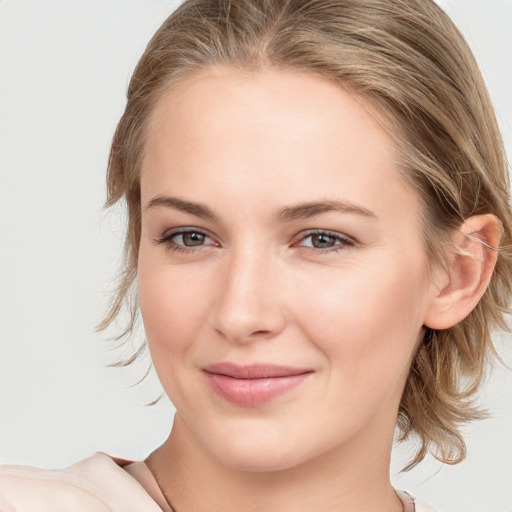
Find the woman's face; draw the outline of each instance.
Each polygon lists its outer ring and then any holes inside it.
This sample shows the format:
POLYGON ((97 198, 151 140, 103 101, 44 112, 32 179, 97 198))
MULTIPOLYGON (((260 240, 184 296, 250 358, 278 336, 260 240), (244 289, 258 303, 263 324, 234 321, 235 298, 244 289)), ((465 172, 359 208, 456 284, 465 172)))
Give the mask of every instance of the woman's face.
POLYGON ((227 466, 251 470, 275 470, 294 466, 323 454, 355 449, 372 454, 390 444, 400 398, 414 352, 420 339, 429 296, 428 263, 423 246, 419 198, 396 169, 396 147, 364 103, 325 79, 310 74, 270 70, 245 75, 225 68, 201 72, 160 99, 149 126, 141 179, 142 195, 142 222, 138 274, 140 304, 153 361, 164 388, 177 409, 181 425, 208 453, 227 466))

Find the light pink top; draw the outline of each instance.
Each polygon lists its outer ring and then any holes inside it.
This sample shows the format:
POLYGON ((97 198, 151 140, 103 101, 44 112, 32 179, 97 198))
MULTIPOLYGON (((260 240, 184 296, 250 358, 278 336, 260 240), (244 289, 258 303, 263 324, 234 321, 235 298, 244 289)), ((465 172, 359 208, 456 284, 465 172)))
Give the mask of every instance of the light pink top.
MULTIPOLYGON (((27 466, 0 466, 0 512, 54 512, 58 511, 79 512, 172 512, 151 472, 144 462, 134 462, 114 459, 103 453, 99 452, 94 455, 67 468, 54 470, 41 469, 27 466)), ((433 508, 421 502, 407 493, 398 492, 405 505, 405 512, 436 512, 433 508)))

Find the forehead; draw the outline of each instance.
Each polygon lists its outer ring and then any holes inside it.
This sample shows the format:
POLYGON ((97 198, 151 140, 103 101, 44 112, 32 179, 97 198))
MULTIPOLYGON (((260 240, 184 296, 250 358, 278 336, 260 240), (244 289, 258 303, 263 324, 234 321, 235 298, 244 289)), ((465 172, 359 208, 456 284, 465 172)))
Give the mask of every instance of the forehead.
POLYGON ((386 190, 389 197, 396 193, 409 196, 416 195, 397 170, 397 149, 379 112, 366 100, 319 76, 308 73, 270 69, 246 73, 224 68, 215 68, 199 72, 161 96, 154 109, 147 131, 146 148, 141 177, 143 200, 164 193, 195 195, 196 200, 206 202, 214 196, 233 200, 243 195, 244 202, 260 204, 263 198, 280 200, 284 203, 311 200, 311 196, 348 195, 351 202, 366 203, 383 197, 382 191, 386 190))
POLYGON ((153 142, 173 143, 171 139, 181 142, 199 137, 203 144, 211 140, 217 143, 241 142, 248 135, 252 135, 253 148, 263 141, 270 151, 275 146, 306 140, 316 143, 321 139, 326 145, 334 143, 342 150, 356 143, 360 150, 368 152, 368 146, 376 149, 371 153, 394 158, 393 135, 387 136, 391 128, 377 107, 366 98, 318 75, 300 71, 265 68, 259 71, 242 71, 229 68, 214 67, 196 72, 160 96, 152 112, 147 133, 150 150, 154 148, 153 142), (271 129, 276 143, 271 145, 269 133, 271 129))

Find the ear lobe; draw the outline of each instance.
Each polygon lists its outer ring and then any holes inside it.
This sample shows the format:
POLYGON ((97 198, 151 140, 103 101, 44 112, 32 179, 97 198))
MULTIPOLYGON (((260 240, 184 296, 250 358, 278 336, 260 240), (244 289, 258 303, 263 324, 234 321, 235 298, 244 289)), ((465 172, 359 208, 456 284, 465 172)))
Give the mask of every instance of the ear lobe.
POLYGON ((490 281, 498 256, 497 249, 500 243, 502 231, 500 221, 492 214, 470 216, 453 235, 453 253, 449 257, 447 268, 438 270, 431 286, 431 294, 427 311, 424 320, 424 325, 434 330, 447 329, 458 323, 468 316, 476 306, 483 295, 490 281))

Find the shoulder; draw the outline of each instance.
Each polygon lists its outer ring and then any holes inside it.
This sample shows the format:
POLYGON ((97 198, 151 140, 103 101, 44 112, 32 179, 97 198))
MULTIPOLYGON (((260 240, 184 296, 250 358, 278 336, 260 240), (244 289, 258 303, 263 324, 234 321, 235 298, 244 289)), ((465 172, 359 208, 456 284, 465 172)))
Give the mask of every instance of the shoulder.
POLYGON ((420 499, 416 497, 409 493, 407 493, 411 498, 414 504, 414 512, 442 512, 437 509, 435 509, 431 506, 420 499))
POLYGON ((435 509, 426 503, 419 499, 409 492, 405 491, 401 491, 395 490, 403 502, 405 512, 442 512, 435 509))
POLYGON ((420 500, 416 499, 415 500, 415 512, 442 512, 436 509, 435 509, 426 503, 420 500))
POLYGON ((57 510, 65 510, 69 512, 134 512, 142 510, 150 512, 161 512, 160 508, 137 481, 120 467, 113 459, 103 453, 96 454, 67 468, 52 470, 23 466, 0 466, 0 512, 53 512, 57 510))

